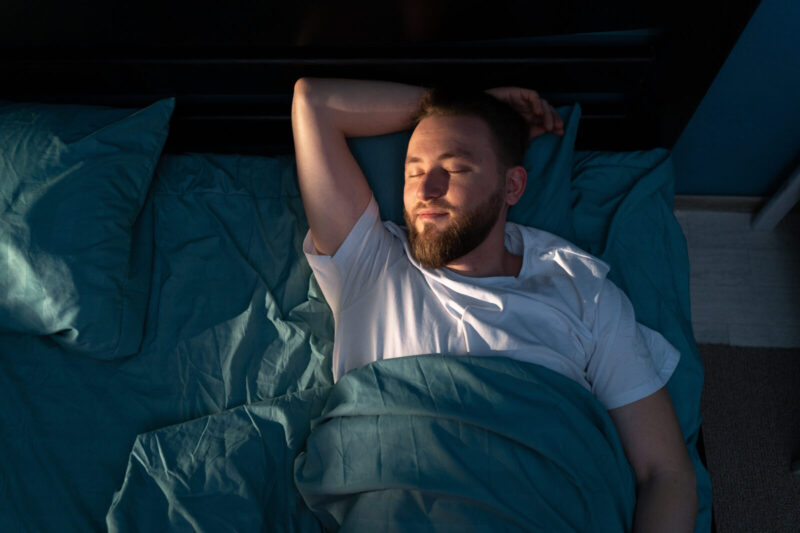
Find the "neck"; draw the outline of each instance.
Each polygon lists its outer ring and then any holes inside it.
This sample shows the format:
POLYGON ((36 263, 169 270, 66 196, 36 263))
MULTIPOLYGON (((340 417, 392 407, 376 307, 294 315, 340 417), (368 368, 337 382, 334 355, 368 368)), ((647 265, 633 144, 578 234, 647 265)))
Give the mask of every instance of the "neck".
POLYGON ((521 270, 523 257, 515 255, 505 249, 505 219, 501 218, 484 241, 469 253, 446 265, 448 269, 461 275, 470 277, 517 276, 521 270))

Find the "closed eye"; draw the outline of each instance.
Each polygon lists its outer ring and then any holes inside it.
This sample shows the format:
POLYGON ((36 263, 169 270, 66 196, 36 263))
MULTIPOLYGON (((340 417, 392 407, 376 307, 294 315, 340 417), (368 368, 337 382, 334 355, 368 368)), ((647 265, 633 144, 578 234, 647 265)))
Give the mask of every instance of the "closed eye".
MULTIPOLYGON (((446 172, 453 174, 469 172, 465 170, 451 170, 446 172)), ((418 177, 424 174, 414 174, 412 175, 408 175, 408 177, 418 177)))

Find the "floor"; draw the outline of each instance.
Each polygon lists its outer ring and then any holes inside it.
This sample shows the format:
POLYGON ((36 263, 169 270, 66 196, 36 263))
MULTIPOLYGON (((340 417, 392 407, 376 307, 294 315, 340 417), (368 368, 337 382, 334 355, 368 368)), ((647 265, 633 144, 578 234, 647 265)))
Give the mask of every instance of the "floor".
POLYGON ((800 476, 791 473, 791 462, 800 456, 800 436, 798 392, 800 341, 800 211, 796 207, 773 231, 753 231, 750 226, 754 206, 718 205, 714 210, 702 205, 691 207, 695 199, 676 199, 676 216, 687 239, 691 273, 690 282, 693 327, 704 363, 705 379, 702 399, 703 431, 708 468, 711 475, 717 531, 729 533, 778 533, 798 531, 798 496, 800 492, 800 476))
POLYGON ((701 402, 702 426, 707 466, 711 477, 714 514, 718 533, 798 533, 800 529, 800 475, 790 473, 792 461, 800 455, 800 349, 727 346, 716 344, 699 344, 699 350, 704 364, 704 384, 701 402))
POLYGON ((784 218, 773 231, 755 231, 750 228, 752 214, 748 212, 720 211, 682 206, 675 213, 687 239, 691 271, 690 285, 692 306, 692 320, 697 343, 794 348, 800 346, 800 212, 796 209, 784 218))

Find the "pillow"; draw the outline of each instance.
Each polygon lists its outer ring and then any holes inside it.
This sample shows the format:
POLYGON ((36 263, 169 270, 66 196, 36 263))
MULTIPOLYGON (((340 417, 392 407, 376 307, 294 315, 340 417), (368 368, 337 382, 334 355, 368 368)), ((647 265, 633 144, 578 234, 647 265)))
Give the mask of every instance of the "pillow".
POLYGON ((690 265, 685 236, 673 212, 675 174, 670 151, 660 148, 643 151, 620 152, 584 151, 575 153, 572 184, 574 243, 610 264, 609 278, 628 295, 634 308, 637 321, 659 332, 681 352, 681 358, 667 385, 697 476, 699 504, 695 531, 710 531, 712 494, 710 477, 700 458, 696 445, 702 420, 700 407, 704 375, 702 363, 692 329, 689 280, 690 265))
POLYGON ((131 257, 134 224, 143 206, 154 170, 167 136, 169 122, 174 106, 174 98, 165 99, 139 110, 87 106, 0 102, 0 331, 48 336, 69 349, 102 359, 111 359, 137 353, 142 339, 151 265, 149 258, 131 257))
POLYGON ((689 271, 690 267, 685 237, 673 211, 675 172, 670 152, 662 147, 644 151, 620 152, 576 152, 573 183, 573 224, 576 234, 576 244, 610 264, 609 278, 626 292, 634 307, 637 321, 659 332, 681 352, 681 359, 668 384, 684 435, 696 434, 701 422, 699 406, 703 379, 702 365, 692 330, 690 311, 689 271))
MULTIPOLYGON (((508 220, 554 233, 568 239, 572 238, 570 185, 575 140, 581 113, 580 105, 576 103, 572 106, 565 106, 557 109, 565 124, 564 136, 546 134, 533 139, 526 150, 523 162, 528 174, 526 189, 519 202, 509 210, 508 220)), ((402 212, 403 208, 404 164, 408 144, 413 130, 399 132, 380 136, 347 138, 348 146, 365 175, 379 206, 382 218, 404 226, 402 212)))

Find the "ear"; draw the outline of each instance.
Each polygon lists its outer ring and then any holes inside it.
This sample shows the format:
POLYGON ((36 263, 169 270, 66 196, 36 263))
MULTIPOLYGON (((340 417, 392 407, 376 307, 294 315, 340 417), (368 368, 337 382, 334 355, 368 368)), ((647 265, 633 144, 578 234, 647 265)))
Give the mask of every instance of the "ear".
POLYGON ((527 172, 524 167, 519 165, 510 168, 506 171, 505 178, 505 200, 508 205, 513 205, 517 203, 524 193, 527 181, 527 172))

